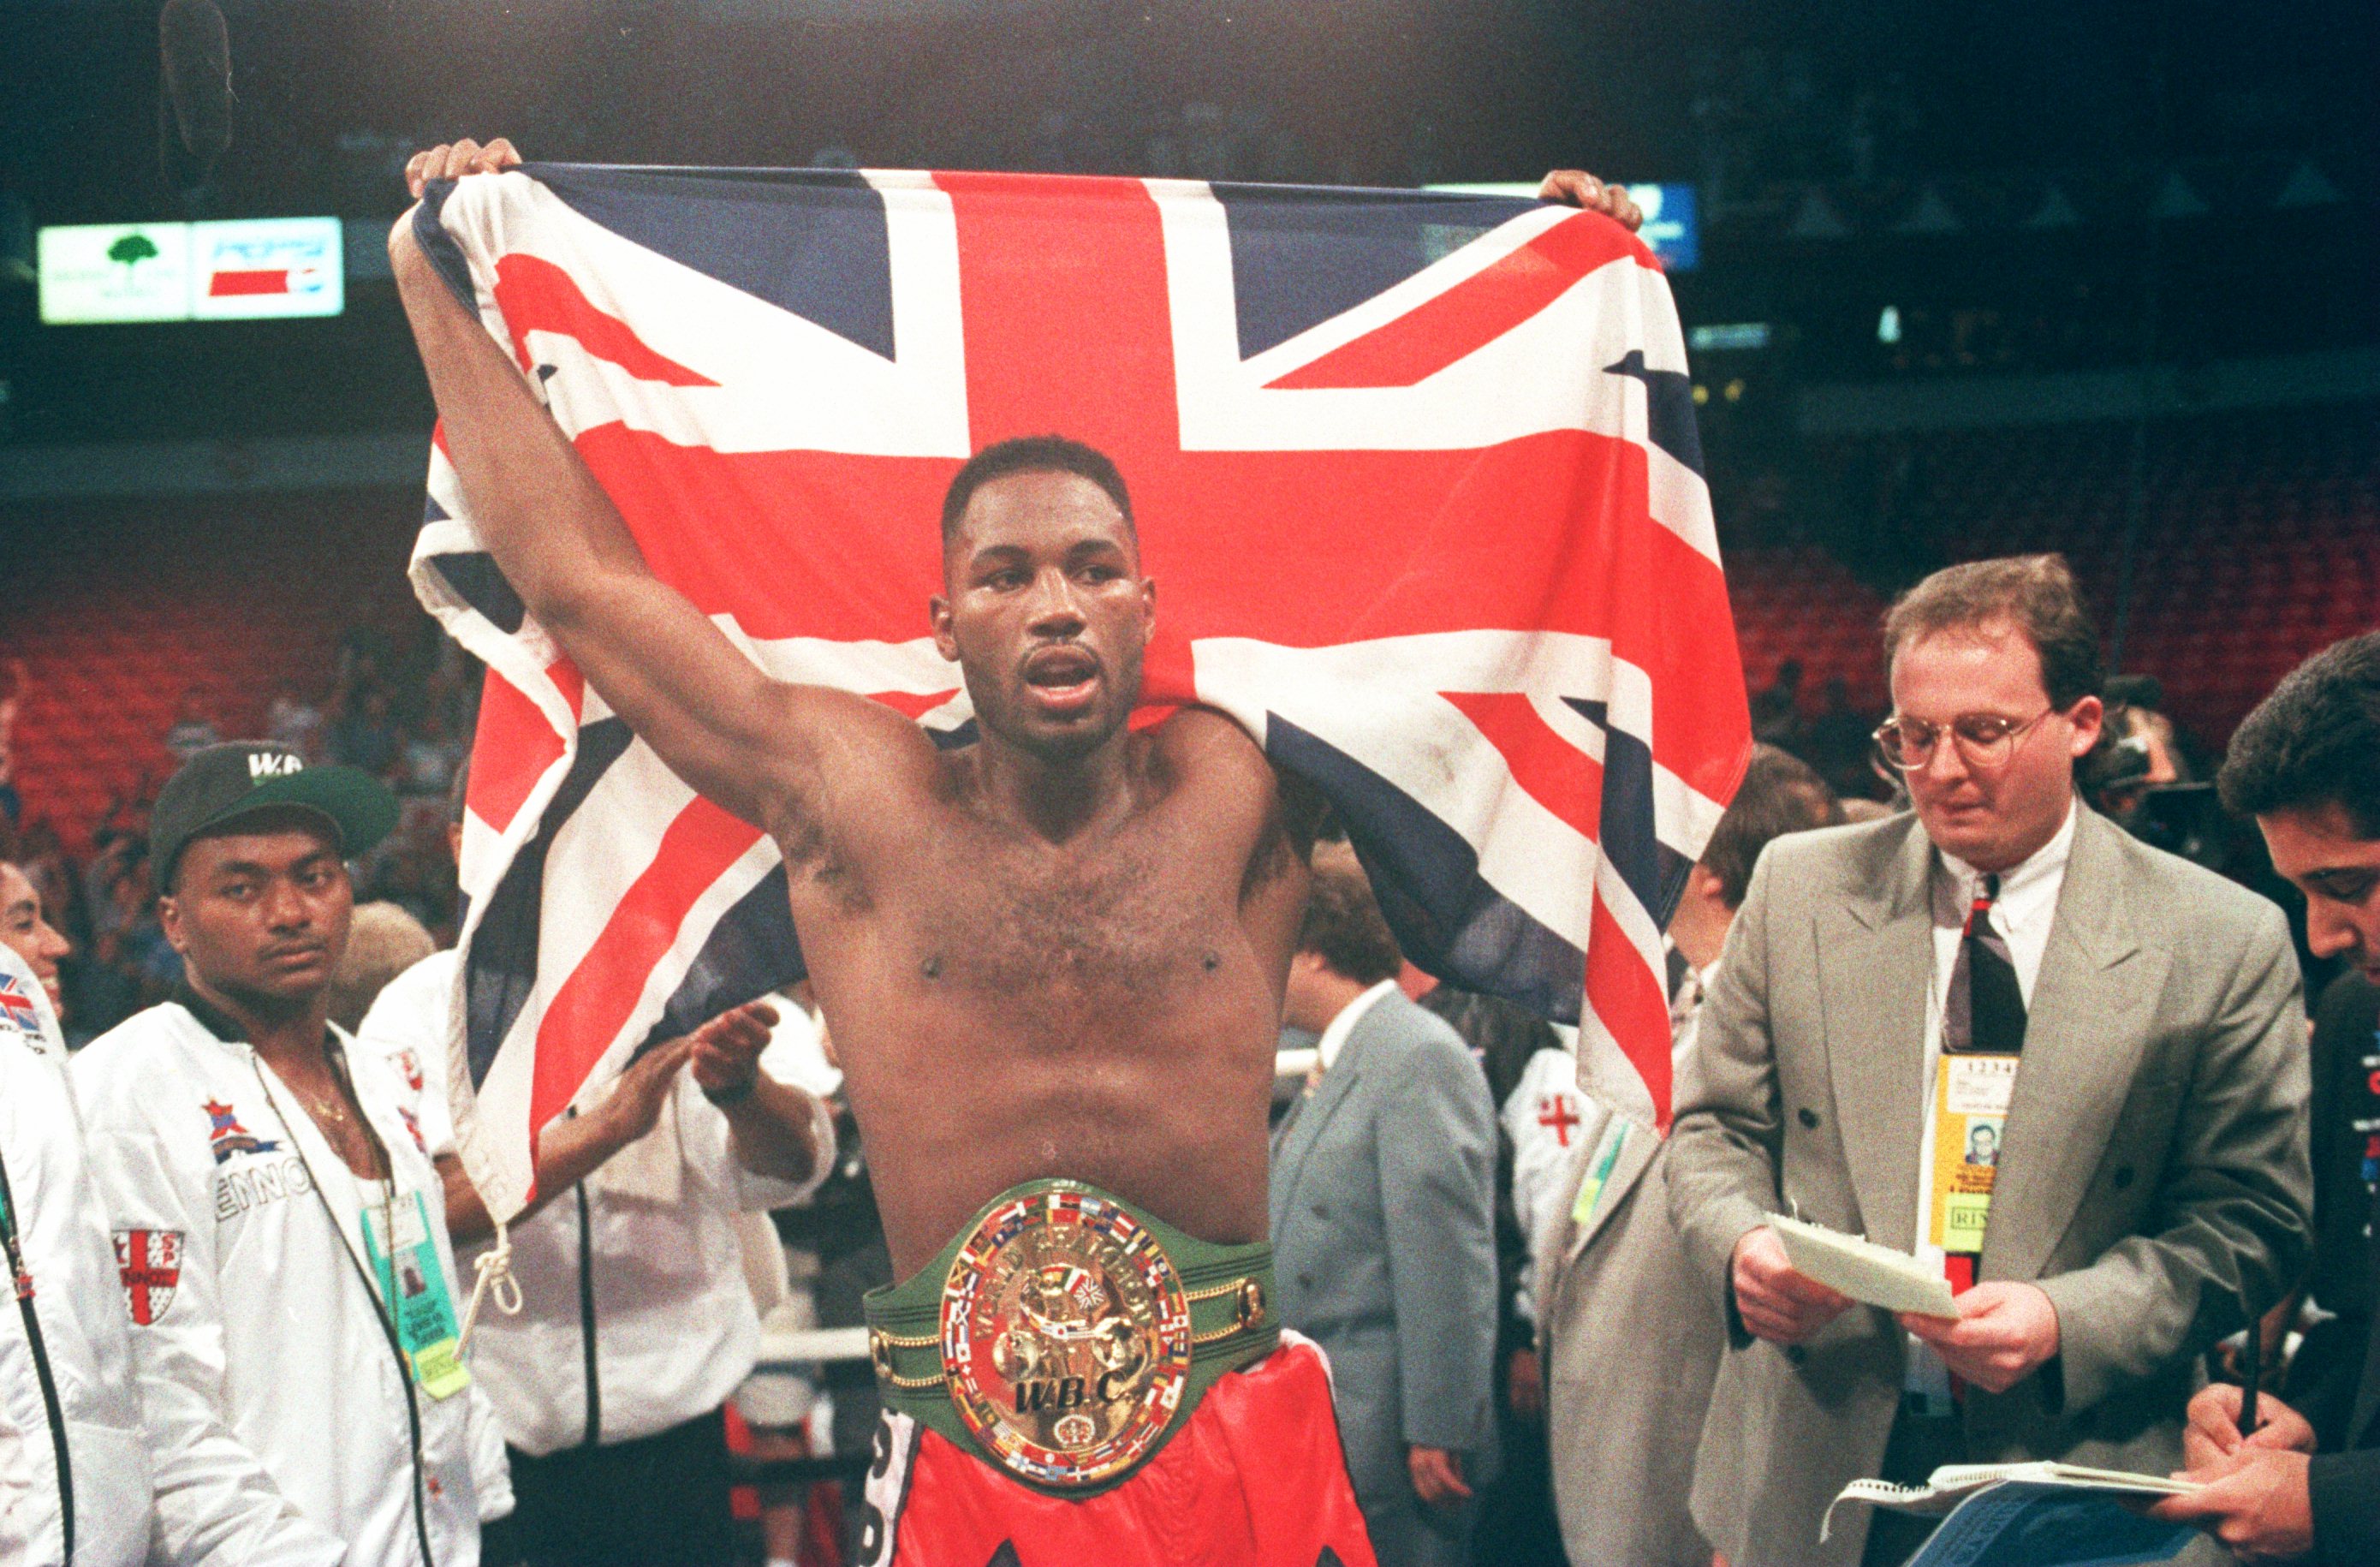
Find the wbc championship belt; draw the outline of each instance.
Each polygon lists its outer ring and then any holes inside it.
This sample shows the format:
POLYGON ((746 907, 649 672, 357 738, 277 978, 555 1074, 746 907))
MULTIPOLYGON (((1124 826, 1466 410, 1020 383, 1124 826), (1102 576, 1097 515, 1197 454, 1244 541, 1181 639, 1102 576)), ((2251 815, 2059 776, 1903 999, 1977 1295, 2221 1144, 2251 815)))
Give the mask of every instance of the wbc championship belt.
POLYGON ((1066 1494, 1102 1488, 1120 1480, 1154 1452, 1216 1375, 1270 1348, 1278 1330, 1268 1320, 1269 1248, 1199 1243, 1080 1183, 1036 1182, 995 1198, 932 1266, 903 1287, 869 1297, 870 1349, 888 1403, 952 1435, 953 1424, 981 1456, 1038 1488, 1066 1494), (941 1273, 933 1332, 903 1334, 896 1329, 926 1305, 920 1288, 941 1273), (905 1375, 902 1356, 931 1348, 941 1361, 933 1375, 905 1375))

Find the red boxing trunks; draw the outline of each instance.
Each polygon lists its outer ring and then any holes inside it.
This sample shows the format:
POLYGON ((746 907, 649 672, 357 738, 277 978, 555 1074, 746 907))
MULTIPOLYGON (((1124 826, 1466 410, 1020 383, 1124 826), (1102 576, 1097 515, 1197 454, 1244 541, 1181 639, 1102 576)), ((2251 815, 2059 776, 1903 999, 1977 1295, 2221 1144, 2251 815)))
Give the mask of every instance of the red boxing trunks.
POLYGON ((1163 1446, 1119 1484, 1083 1498, 1054 1495, 1020 1483, 965 1447, 905 1414, 888 1410, 879 1428, 866 1489, 867 1521, 859 1553, 864 1567, 1374 1567, 1375 1560, 1347 1474, 1323 1355, 1311 1342, 1284 1331, 1279 1349, 1220 1377, 1163 1446))

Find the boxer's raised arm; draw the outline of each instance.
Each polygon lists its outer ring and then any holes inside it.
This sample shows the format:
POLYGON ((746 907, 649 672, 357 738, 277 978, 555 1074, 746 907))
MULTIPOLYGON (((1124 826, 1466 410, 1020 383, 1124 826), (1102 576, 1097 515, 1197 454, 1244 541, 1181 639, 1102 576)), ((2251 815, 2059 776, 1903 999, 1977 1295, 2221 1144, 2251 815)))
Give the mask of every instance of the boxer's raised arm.
POLYGON ((899 716, 850 693, 774 681, 751 662, 694 603, 651 573, 620 514, 498 345, 454 297, 412 237, 409 221, 399 223, 390 244, 395 273, 441 417, 445 445, 468 501, 473 527, 524 603, 609 704, 687 784, 739 817, 783 838, 813 804, 818 759, 830 735, 864 733, 899 716))

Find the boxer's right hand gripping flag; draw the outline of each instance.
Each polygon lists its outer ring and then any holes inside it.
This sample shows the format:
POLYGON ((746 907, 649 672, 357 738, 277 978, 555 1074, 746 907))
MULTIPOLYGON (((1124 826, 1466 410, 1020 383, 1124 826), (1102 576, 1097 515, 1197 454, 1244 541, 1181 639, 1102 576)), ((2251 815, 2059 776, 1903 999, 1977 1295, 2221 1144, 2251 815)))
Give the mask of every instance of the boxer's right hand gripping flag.
MULTIPOLYGON (((1240 722, 1278 766, 1318 784, 1345 820, 1405 951, 1424 969, 1581 1025, 1583 1075, 1643 1086, 1637 1107, 1666 1120, 1670 1059, 1659 929, 1749 756, 1746 706, 1672 301, 1651 254, 1605 216, 1517 199, 1040 176, 530 168, 432 188, 414 221, 432 261, 516 361, 626 519, 650 562, 770 673, 876 696, 953 745, 972 735, 969 704, 927 636, 925 601, 940 584, 940 495, 967 455, 1003 437, 1057 431, 1106 450, 1125 474, 1163 612, 1147 665, 1148 704, 1207 703, 1240 722)), ((635 1051, 803 972, 775 846, 684 786, 583 682, 481 552, 453 471, 437 453, 412 576, 422 601, 488 668, 465 831, 466 954, 453 1085, 467 1163, 493 1212, 510 1213, 530 1195, 532 1135, 635 1051)))

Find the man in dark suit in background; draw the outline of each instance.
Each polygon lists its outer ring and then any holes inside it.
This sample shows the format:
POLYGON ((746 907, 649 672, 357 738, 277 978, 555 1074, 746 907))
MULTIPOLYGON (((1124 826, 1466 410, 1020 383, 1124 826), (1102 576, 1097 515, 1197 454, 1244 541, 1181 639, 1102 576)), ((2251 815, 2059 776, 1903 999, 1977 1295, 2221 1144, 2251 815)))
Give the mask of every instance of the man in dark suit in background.
MULTIPOLYGON (((2293 672, 2237 730, 2217 784, 2228 808, 2255 818, 2277 869, 2306 895, 2308 946, 2319 957, 2348 955, 2369 981, 2380 981, 2380 632, 2335 644, 2293 672)), ((2155 1515, 2197 1524, 2250 1562, 2307 1557, 2325 1567, 2365 1567, 2380 1560, 2380 1337, 2367 1350, 2342 1450, 2317 1453, 2314 1430, 2302 1415, 2274 1399, 2263 1400, 2252 1434, 2241 1434, 2240 1387, 2211 1385, 2192 1400, 2186 1441, 2191 1477, 2205 1482, 2204 1490, 2160 1504, 2155 1515)), ((2380 1276, 2380 1240, 2369 1240, 2374 1274, 2380 1276)))
POLYGON ((1455 1032, 1399 991, 1399 953, 1359 869, 1325 852, 1317 854, 1314 884, 1286 988, 1284 1021, 1319 1035, 1317 1074, 1275 1134, 1270 1194, 1271 1228, 1283 1321, 1318 1342, 1330 1359, 1334 1402, 1355 1493, 1381 1567, 1461 1567, 1475 1510, 1473 1490, 1489 1478, 1498 1456, 1490 1390, 1499 1312, 1492 1199, 1498 1129, 1484 1075, 1455 1032))

